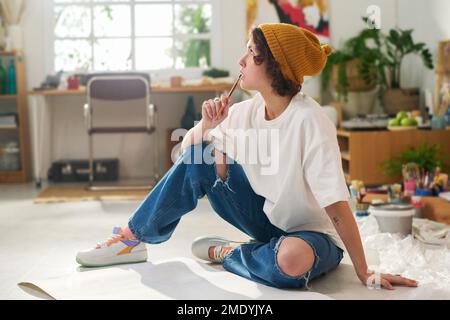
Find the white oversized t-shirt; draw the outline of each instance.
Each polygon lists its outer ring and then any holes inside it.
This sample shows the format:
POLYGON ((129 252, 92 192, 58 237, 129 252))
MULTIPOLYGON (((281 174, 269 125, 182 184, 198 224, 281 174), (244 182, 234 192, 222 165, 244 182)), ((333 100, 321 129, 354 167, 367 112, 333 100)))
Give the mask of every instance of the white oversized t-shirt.
POLYGON ((255 193, 265 198, 263 210, 273 225, 287 232, 306 230, 320 232, 328 235, 336 245, 344 250, 344 246, 324 208, 338 201, 348 201, 349 195, 342 168, 340 151, 337 141, 336 128, 316 101, 302 93, 296 94, 282 114, 272 120, 265 120, 265 103, 259 92, 254 98, 232 105, 227 118, 218 126, 209 133, 216 148, 227 155, 241 165, 255 193))

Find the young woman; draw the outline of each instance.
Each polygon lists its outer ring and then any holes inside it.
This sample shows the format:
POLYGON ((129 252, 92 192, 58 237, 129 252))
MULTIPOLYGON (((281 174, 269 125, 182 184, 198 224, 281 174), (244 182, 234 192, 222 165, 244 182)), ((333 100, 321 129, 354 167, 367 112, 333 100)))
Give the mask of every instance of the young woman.
MULTIPOLYGON (((287 24, 264 24, 252 30, 246 52, 239 61, 241 74, 241 88, 258 91, 254 98, 230 106, 229 97, 223 96, 219 99, 204 101, 202 108, 202 120, 188 132, 182 143, 183 153, 174 165, 148 195, 123 229, 115 228, 113 237, 95 248, 77 253, 77 261, 84 266, 98 266, 145 261, 148 256, 144 243, 157 244, 169 239, 183 215, 192 211, 196 207, 198 199, 206 195, 216 213, 252 238, 248 243, 236 243, 219 237, 199 238, 192 245, 193 252, 197 257, 222 264, 225 269, 253 281, 280 288, 297 288, 307 286, 310 280, 325 274, 338 266, 346 249, 353 263, 357 276, 364 285, 374 277, 368 269, 357 225, 347 202, 349 196, 341 165, 341 159, 334 126, 314 100, 300 92, 304 76, 313 76, 322 70, 331 51, 329 45, 321 46, 316 36, 306 30, 287 24)), ((418 286, 415 281, 394 275, 382 274, 378 280, 384 288, 392 289, 393 285, 418 286)))

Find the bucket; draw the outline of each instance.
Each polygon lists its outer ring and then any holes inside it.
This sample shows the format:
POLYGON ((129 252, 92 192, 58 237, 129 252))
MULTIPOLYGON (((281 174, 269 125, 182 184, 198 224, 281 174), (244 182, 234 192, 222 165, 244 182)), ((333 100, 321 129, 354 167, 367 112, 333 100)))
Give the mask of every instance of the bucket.
POLYGON ((393 204, 385 204, 387 205, 371 206, 369 209, 370 214, 376 218, 379 228, 380 232, 385 233, 399 233, 406 236, 412 233, 412 225, 413 217, 415 214, 415 209, 411 205, 393 204))

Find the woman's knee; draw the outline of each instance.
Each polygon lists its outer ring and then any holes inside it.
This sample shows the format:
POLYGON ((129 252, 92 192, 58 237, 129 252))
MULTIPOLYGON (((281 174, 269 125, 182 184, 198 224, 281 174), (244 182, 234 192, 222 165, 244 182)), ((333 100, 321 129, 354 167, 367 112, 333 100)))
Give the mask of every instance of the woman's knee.
POLYGON ((314 252, 310 245, 302 239, 294 237, 285 237, 281 242, 279 246, 276 259, 279 267, 282 272, 287 275, 291 277, 299 277, 310 271, 313 267, 315 259, 314 252))

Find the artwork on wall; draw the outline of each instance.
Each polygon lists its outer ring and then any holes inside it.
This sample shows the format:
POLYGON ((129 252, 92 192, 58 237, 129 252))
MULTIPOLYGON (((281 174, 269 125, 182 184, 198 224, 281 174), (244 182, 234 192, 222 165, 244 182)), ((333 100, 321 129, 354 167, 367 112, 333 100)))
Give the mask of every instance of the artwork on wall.
POLYGON ((436 113, 440 115, 447 113, 449 118, 449 125, 450 123, 450 40, 440 42, 438 46, 438 56, 436 68, 436 85, 435 89, 436 105, 436 113))
POLYGON ((247 30, 250 30, 252 26, 264 22, 278 22, 287 23, 299 26, 312 32, 318 36, 322 42, 329 42, 330 32, 329 25, 328 4, 328 0, 247 0, 247 30), (277 21, 270 21, 272 18, 277 21), (266 11, 272 11, 270 13, 266 11))

